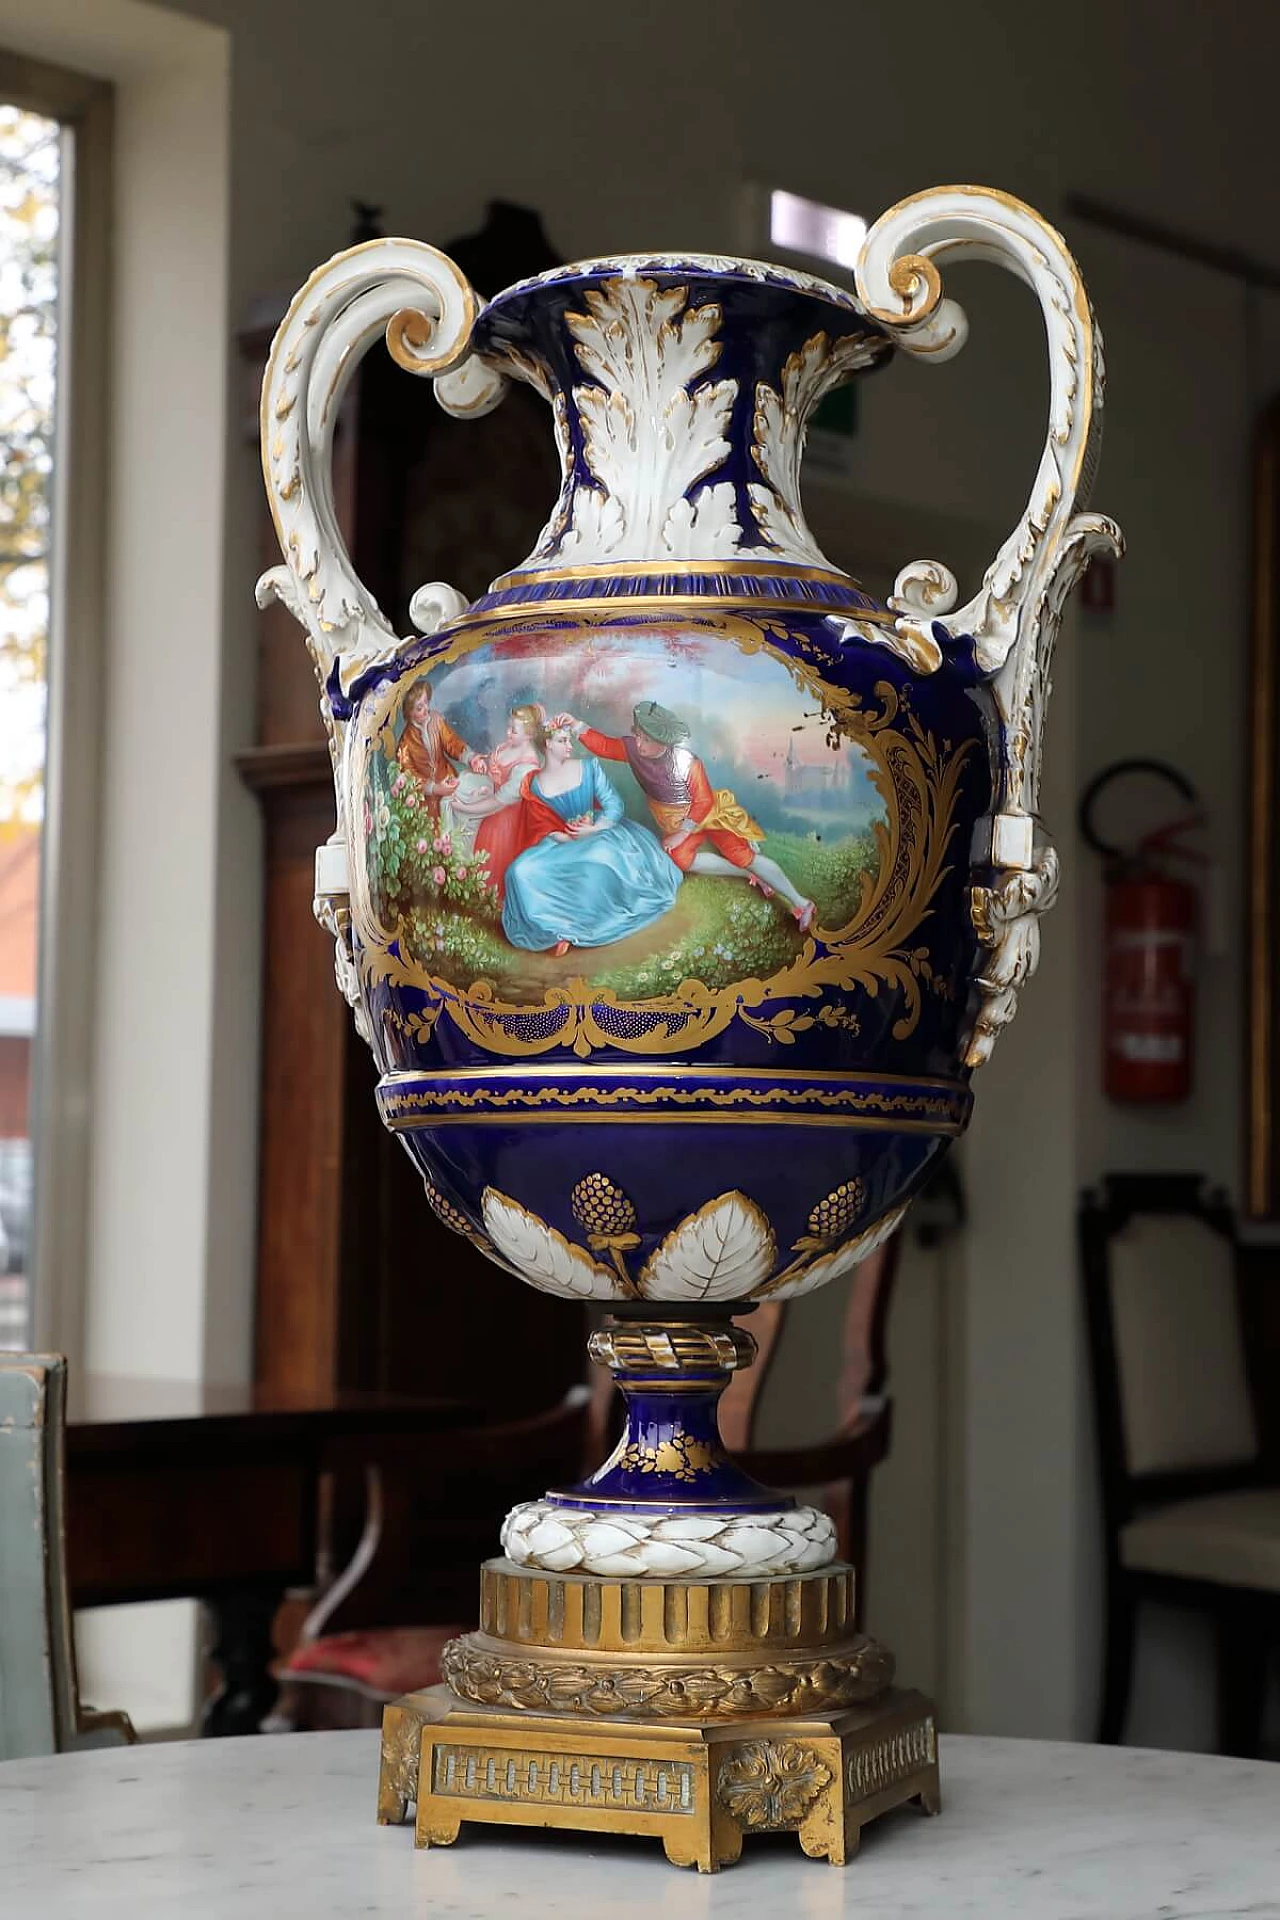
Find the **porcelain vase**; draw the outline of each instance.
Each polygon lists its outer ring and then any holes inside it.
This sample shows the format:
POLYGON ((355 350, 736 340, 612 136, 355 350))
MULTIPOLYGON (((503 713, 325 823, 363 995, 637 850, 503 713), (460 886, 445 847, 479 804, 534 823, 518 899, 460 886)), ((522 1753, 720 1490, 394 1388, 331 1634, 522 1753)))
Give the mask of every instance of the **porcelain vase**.
MULTIPOLYGON (((971 1112, 972 1083, 1037 962, 1040 914, 1054 899, 1058 862, 1036 819, 1039 764, 1051 656, 1064 598, 1092 553, 1119 550, 1116 526, 1084 508, 1099 439, 1102 344, 1077 268, 1058 233, 1008 195, 960 186, 906 200, 871 228, 850 287, 744 259, 674 254, 589 260, 480 299, 445 256, 410 240, 374 240, 323 265, 296 297, 274 343, 262 400, 263 466, 284 560, 259 585, 293 609, 314 657, 334 760, 338 829, 317 857, 317 911, 336 939, 338 981, 378 1062, 380 1111, 421 1170, 428 1202, 447 1223, 526 1284, 610 1307, 617 1323, 724 1323, 751 1302, 792 1300, 844 1275, 882 1243, 971 1112), (826 394, 911 355, 938 369, 964 345, 966 320, 942 288, 941 266, 970 256, 1000 263, 1030 285, 1045 319, 1049 380, 1048 430, 1026 510, 967 603, 941 561, 907 563, 882 603, 823 555, 805 521, 799 478, 807 423, 826 394), (456 416, 481 415, 521 381, 545 398, 564 477, 538 544, 472 604, 439 581, 421 587, 400 635, 354 573, 335 522, 329 456, 341 393, 362 354, 384 334, 391 354, 456 416)), ((503 1542, 514 1563, 608 1575, 786 1573, 826 1564, 835 1548, 825 1517, 746 1483, 717 1445, 713 1411, 729 1350, 695 1397, 667 1383, 651 1349, 639 1373, 619 1363, 631 1417, 618 1451, 594 1476, 512 1515, 503 1542)))

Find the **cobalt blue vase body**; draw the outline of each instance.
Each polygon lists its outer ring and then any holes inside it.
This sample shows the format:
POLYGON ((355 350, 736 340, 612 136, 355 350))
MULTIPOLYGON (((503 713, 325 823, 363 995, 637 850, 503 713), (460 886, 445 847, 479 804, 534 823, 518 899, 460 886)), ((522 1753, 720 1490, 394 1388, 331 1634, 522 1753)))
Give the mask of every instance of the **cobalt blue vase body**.
POLYGON ((552 275, 491 302, 475 323, 474 353, 547 392, 566 468, 561 500, 535 554, 461 615, 356 678, 349 692, 353 952, 381 1077, 380 1109, 418 1163, 438 1210, 528 1276, 530 1235, 543 1285, 600 1299, 737 1300, 801 1293, 874 1247, 971 1109, 963 1051, 978 941, 966 906, 969 846, 991 795, 982 685, 969 641, 934 625, 914 635, 816 551, 790 492, 804 417, 836 380, 884 359, 890 344, 852 299, 774 274, 690 262, 552 275))
POLYGON ((632 1311, 791 1299, 847 1272, 881 1243, 971 1110, 970 1076, 1009 1017, 1038 951, 1037 915, 1053 898, 1057 863, 1035 826, 1039 739, 1050 649, 1064 594, 1093 547, 1116 543, 1110 523, 1074 511, 1092 467, 1102 362, 1086 298, 1058 236, 1006 197, 955 188, 893 210, 869 235, 854 291, 751 261, 668 255, 594 261, 542 275, 481 304, 450 261, 410 241, 375 241, 330 261, 300 293, 277 338, 263 394, 264 466, 286 563, 263 580, 303 621, 324 686, 339 798, 339 830, 317 858, 317 910, 336 936, 339 980, 377 1057, 381 1114, 422 1170, 430 1203, 454 1227, 531 1285, 632 1311), (945 361, 966 331, 931 258, 945 247, 1004 259, 1039 291, 1050 345, 1051 429, 1029 508, 966 608, 939 562, 909 564, 882 605, 823 556, 805 522, 798 481, 807 423, 825 394, 905 351, 945 361), (336 403, 358 357, 384 329, 391 352, 459 416, 487 411, 518 380, 546 398, 564 479, 537 547, 472 604, 435 582, 411 602, 419 634, 398 639, 352 570, 336 528, 328 466, 336 403))

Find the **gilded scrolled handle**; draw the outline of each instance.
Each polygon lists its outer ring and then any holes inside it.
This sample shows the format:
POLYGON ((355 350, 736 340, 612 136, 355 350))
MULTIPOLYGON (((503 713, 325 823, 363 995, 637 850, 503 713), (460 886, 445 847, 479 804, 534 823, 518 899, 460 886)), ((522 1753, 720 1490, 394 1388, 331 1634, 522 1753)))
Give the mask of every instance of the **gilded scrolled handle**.
MULTIPOLYGON (((332 486, 332 439, 343 394, 362 357, 381 333, 397 363, 415 373, 442 380, 442 404, 455 389, 463 398, 456 410, 479 414, 496 405, 505 389, 500 377, 467 356, 479 301, 457 265, 431 246, 405 239, 378 239, 338 254, 313 274, 294 299, 274 339, 261 392, 261 444, 264 478, 284 561, 258 581, 259 604, 278 597, 302 624, 322 686, 344 692, 354 675, 401 644, 372 594, 356 574, 337 523, 332 486)), ((443 583, 433 583, 414 596, 412 615, 428 630, 465 609, 464 597, 443 583)), ((337 731, 327 690, 322 706, 335 747, 337 731)))
POLYGON ((953 635, 970 635, 991 695, 992 804, 972 847, 976 882, 971 894, 975 931, 987 953, 977 972, 968 1043, 968 1063, 979 1065, 1014 1012, 1017 988, 1033 969, 1039 949, 1033 919, 1052 902, 1058 871, 1037 825, 1042 735, 1053 650, 1066 597, 1095 553, 1121 554, 1123 539, 1113 520, 1084 511, 1100 446, 1104 374, 1102 341, 1078 267, 1060 234, 1023 202, 993 190, 958 185, 915 195, 886 212, 869 231, 856 268, 859 296, 903 351, 942 362, 962 346, 968 330, 961 311, 943 296, 941 267, 968 258, 1003 266, 1030 287, 1040 304, 1046 332, 1050 390, 1046 439, 1026 509, 988 568, 975 597, 957 609, 955 580, 938 563, 918 562, 903 571, 891 603, 905 621, 943 617, 953 635))

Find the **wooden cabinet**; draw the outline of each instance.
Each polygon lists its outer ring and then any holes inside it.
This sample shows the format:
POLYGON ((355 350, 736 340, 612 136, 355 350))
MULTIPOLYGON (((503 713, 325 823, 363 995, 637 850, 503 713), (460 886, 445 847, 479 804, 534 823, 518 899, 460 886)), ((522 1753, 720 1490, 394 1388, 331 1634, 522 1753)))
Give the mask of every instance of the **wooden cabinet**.
MULTIPOLYGON (((512 1281, 435 1219, 409 1158, 378 1121, 373 1095, 377 1071, 334 984, 332 940, 312 920, 314 850, 333 831, 334 799, 315 681, 299 627, 275 605, 261 617, 257 744, 238 764, 262 807, 265 863, 256 1376, 262 1386, 284 1389, 362 1388, 449 1395, 510 1415, 548 1404, 584 1373, 582 1312, 512 1281)), ((480 421, 452 421, 437 405, 430 382, 405 374, 377 347, 357 374, 338 426, 335 457, 335 503, 357 569, 399 631, 408 631, 408 598, 426 580, 445 579, 471 597, 530 550, 558 492, 559 476, 548 410, 528 388, 514 388, 495 413, 480 421)), ((556 264, 534 215, 496 205, 483 232, 448 249, 482 292, 556 264)), ((258 316, 240 337, 246 392, 256 394, 278 313, 258 316)), ((264 497, 261 557, 264 568, 279 559, 264 497)))

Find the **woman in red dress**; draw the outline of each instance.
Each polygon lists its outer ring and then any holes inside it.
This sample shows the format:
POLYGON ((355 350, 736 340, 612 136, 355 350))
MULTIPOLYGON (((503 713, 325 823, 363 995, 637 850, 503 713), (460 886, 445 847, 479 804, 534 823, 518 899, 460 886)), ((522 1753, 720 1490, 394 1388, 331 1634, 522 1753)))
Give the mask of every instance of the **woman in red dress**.
POLYGON ((500 902, 503 898, 506 869, 522 848, 520 827, 522 786, 525 775, 538 770, 545 747, 545 709, 532 702, 512 708, 505 738, 488 756, 484 766, 493 783, 494 792, 486 798, 468 803, 455 799, 455 811, 473 816, 482 813, 474 844, 476 854, 486 857, 488 877, 497 889, 500 902))

